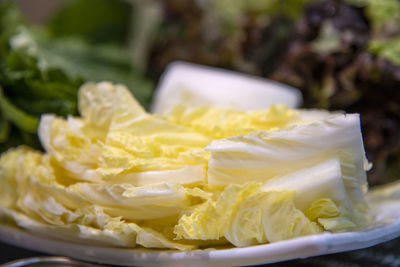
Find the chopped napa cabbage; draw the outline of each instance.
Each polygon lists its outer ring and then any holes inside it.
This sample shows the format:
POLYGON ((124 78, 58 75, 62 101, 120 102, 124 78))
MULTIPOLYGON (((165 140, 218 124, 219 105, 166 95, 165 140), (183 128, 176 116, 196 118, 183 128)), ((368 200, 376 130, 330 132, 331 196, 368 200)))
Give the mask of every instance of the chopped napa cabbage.
POLYGON ((69 185, 65 185, 56 177, 57 167, 51 162, 51 158, 32 151, 20 155, 15 166, 16 172, 14 184, 16 185, 18 197, 17 202, 19 209, 34 217, 38 217, 50 223, 56 224, 74 222, 84 214, 85 207, 93 205, 100 207, 108 214, 112 216, 120 217, 126 220, 139 220, 160 218, 176 214, 189 206, 192 193, 187 193, 186 189, 178 184, 165 183, 138 187, 127 184, 88 183, 80 182, 69 185), (30 170, 25 168, 27 166, 32 168, 30 170))
POLYGON ((208 144, 210 140, 200 134, 195 133, 183 127, 164 120, 156 116, 147 115, 143 115, 125 122, 123 125, 111 123, 110 129, 104 144, 103 150, 100 159, 100 165, 98 172, 107 180, 112 179, 116 176, 126 182, 138 185, 161 182, 168 182, 168 177, 173 180, 181 179, 179 182, 183 184, 187 184, 204 181, 205 175, 205 166, 208 155, 203 148, 208 144))
POLYGON ((365 156, 360 128, 359 115, 354 114, 336 115, 324 120, 317 121, 307 125, 293 126, 274 132, 259 131, 245 136, 241 135, 213 141, 207 146, 206 150, 211 152, 208 171, 208 183, 222 186, 233 183, 242 183, 250 178, 255 181, 264 182, 273 177, 287 174, 305 167, 310 167, 327 159, 336 157, 340 158, 343 174, 349 178, 345 181, 350 181, 352 177, 360 186, 366 185, 366 177, 364 166, 365 156))
POLYGON ((2 207, 14 209, 16 207, 16 203, 18 198, 17 187, 17 183, 15 179, 17 171, 16 164, 20 156, 30 152, 32 150, 27 147, 22 146, 16 149, 11 149, 6 153, 2 154, 0 158, 0 202, 2 207))
POLYGON ((143 109, 132 96, 129 92, 127 88, 121 85, 114 85, 108 82, 102 82, 97 84, 91 83, 87 83, 82 86, 79 91, 79 108, 82 118, 68 117, 68 121, 53 115, 43 115, 41 119, 38 131, 40 140, 47 153, 51 154, 63 167, 69 171, 79 180, 99 180, 100 176, 95 171, 99 163, 99 158, 102 151, 102 145, 107 134, 112 120, 123 120, 125 117, 138 116, 145 113, 143 109))
POLYGON ((327 197, 337 202, 341 209, 347 210, 346 219, 353 223, 346 225, 354 228, 354 224, 359 227, 363 227, 368 220, 364 211, 366 204, 364 197, 367 186, 365 168, 368 164, 365 157, 358 114, 341 115, 337 114, 322 120, 303 125, 294 125, 280 131, 270 132, 261 131, 244 136, 238 136, 213 141, 205 150, 212 152, 208 167, 208 182, 213 185, 224 186, 233 183, 242 183, 250 177, 256 181, 264 183, 263 191, 278 190, 294 190, 298 193, 294 197, 297 208, 304 210, 317 198, 327 197))
POLYGON ((145 113, 134 98, 130 94, 126 87, 103 82, 96 84, 90 83, 83 85, 79 91, 79 105, 82 118, 70 117, 66 120, 50 115, 43 115, 39 127, 39 137, 47 153, 54 157, 61 166, 70 172, 71 176, 78 180, 95 181, 105 180, 120 183, 128 183, 139 186, 165 182, 173 182, 185 184, 190 184, 204 181, 206 160, 208 155, 203 148, 210 142, 209 138, 172 123, 158 116, 145 113))
POLYGON ((320 218, 318 219, 318 223, 322 225, 324 229, 334 232, 339 232, 348 231, 357 227, 357 225, 352 221, 347 218, 343 217, 338 217, 334 218, 320 218))
POLYGON ((186 108, 182 106, 178 106, 174 109, 172 111, 168 118, 172 122, 182 125, 207 136, 214 139, 222 138, 244 134, 248 134, 258 130, 274 130, 283 128, 294 122, 298 117, 298 112, 294 110, 289 109, 285 106, 281 105, 270 106, 269 110, 249 111, 242 111, 230 109, 214 107, 192 108, 186 108))
POLYGON ((84 84, 79 91, 79 108, 82 117, 63 118, 48 114, 42 116, 39 128, 39 136, 44 148, 44 153, 24 147, 9 150, 0 156, 0 215, 12 219, 19 227, 48 236, 76 242, 124 247, 170 248, 182 250, 228 244, 240 247, 288 239, 324 231, 341 232, 360 228, 368 224, 367 207, 364 197, 367 187, 365 170, 368 166, 364 153, 358 115, 333 114, 325 111, 290 110, 282 106, 274 106, 265 111, 237 111, 230 109, 206 108, 184 109, 178 106, 167 118, 146 113, 124 86, 104 82, 84 84))
POLYGON ((81 197, 90 203, 95 203, 103 207, 104 211, 112 216, 121 217, 128 220, 146 220, 166 217, 172 215, 177 214, 189 205, 190 201, 186 194, 185 188, 177 184, 168 184, 168 183, 142 187, 136 187, 129 184, 112 184, 112 185, 81 183, 73 185, 72 189, 78 193, 81 197))
POLYGON ((279 241, 307 235, 321 233, 322 229, 315 223, 310 221, 304 214, 304 213, 297 209, 292 199, 293 195, 287 192, 279 193, 272 191, 270 191, 271 196, 269 197, 264 205, 263 224, 266 237, 271 242, 279 241))
POLYGON ((213 139, 219 139, 239 135, 243 135, 262 130, 275 131, 295 125, 306 125, 316 121, 326 119, 333 114, 323 110, 297 110, 289 109, 283 105, 272 105, 268 110, 241 111, 233 109, 217 107, 204 107, 190 108, 178 105, 170 112, 167 119, 172 122, 184 126, 213 139))
POLYGON ((114 85, 108 82, 101 82, 99 83, 87 83, 82 86, 79 91, 78 102, 79 111, 86 123, 85 129, 88 134, 94 138, 104 140, 110 126, 112 120, 115 121, 123 120, 127 117, 136 117, 146 113, 140 105, 125 86, 121 85, 114 85))
MULTIPOLYGON (((326 198, 316 199, 305 211, 304 214, 311 220, 317 223, 322 226, 325 230, 335 232, 347 231, 353 229, 357 227, 356 223, 350 220, 348 216, 348 210, 338 206, 332 199, 326 198)), ((368 219, 364 217, 363 220, 368 219)))
POLYGON ((101 228, 95 227, 91 225, 77 224, 78 223, 59 225, 53 225, 36 220, 21 213, 5 209, 0 207, 0 213, 8 215, 15 221, 17 225, 30 231, 49 237, 74 242, 78 241, 84 244, 123 247, 135 247, 138 245, 148 248, 165 248, 183 250, 194 249, 192 245, 181 244, 168 239, 163 235, 152 229, 141 227, 134 223, 130 222, 128 223, 118 218, 111 218, 99 211, 97 211, 99 217, 103 216, 104 223, 101 228))
POLYGON ((188 184, 204 181, 204 168, 208 154, 202 149, 211 141, 204 136, 193 132, 181 126, 172 123, 158 116, 147 114, 136 102, 125 87, 101 83, 85 85, 80 89, 79 96, 84 95, 80 109, 84 117, 91 125, 96 123, 97 117, 103 116, 107 119, 99 125, 106 125, 108 129, 98 161, 98 167, 95 173, 108 181, 116 178, 121 182, 130 183, 138 186, 164 182, 173 182, 188 184), (86 107, 86 103, 93 99, 97 99, 97 103, 86 107))
POLYGON ((329 218, 338 217, 341 213, 341 212, 338 207, 334 202, 332 199, 326 198, 321 198, 314 200, 311 204, 304 212, 304 213, 310 220, 315 221, 319 218, 329 218))
POLYGON ((44 235, 76 242, 78 238, 81 242, 86 243, 130 247, 138 245, 151 248, 170 248, 184 250, 194 247, 190 245, 179 244, 166 237, 154 229, 140 226, 132 221, 157 219, 175 214, 176 215, 190 204, 190 195, 203 195, 207 194, 199 189, 186 194, 186 189, 178 184, 163 184, 144 187, 135 187, 129 184, 105 184, 83 183, 63 184, 64 180, 57 176, 57 163, 48 155, 44 155, 24 147, 20 147, 7 153, 0 158, 0 180, 3 185, 9 185, 9 190, 0 197, 0 213, 12 217, 19 226, 44 235))
POLYGON ((39 137, 42 144, 47 153, 53 157, 58 163, 70 173, 70 176, 78 180, 84 180, 93 181, 100 180, 101 177, 95 173, 95 170, 98 166, 98 162, 102 149, 102 144, 96 140, 87 135, 83 130, 85 124, 81 119, 70 117, 66 120, 57 117, 53 115, 42 115, 38 131, 39 137))
POLYGON ((342 177, 340 162, 338 158, 334 158, 323 162, 309 168, 301 169, 283 176, 276 177, 269 179, 263 184, 262 189, 263 191, 267 191, 278 190, 276 191, 292 190, 297 191, 294 200, 297 208, 304 211, 315 200, 319 198, 328 198, 345 204, 348 198, 342 177))
POLYGON ((312 222, 299 210, 295 206, 293 200, 293 193, 288 191, 278 192, 261 192, 259 184, 250 183, 241 186, 237 185, 229 185, 222 193, 216 201, 208 201, 200 205, 189 214, 184 215, 180 218, 179 222, 174 231, 179 239, 209 240, 225 238, 234 245, 241 247, 268 242, 272 242, 306 235, 320 233, 321 229, 316 223, 312 222))
POLYGON ((41 235, 47 237, 86 244, 97 245, 104 245, 122 247, 136 247, 136 232, 132 231, 128 232, 126 228, 124 232, 114 229, 114 231, 110 231, 110 229, 100 229, 96 227, 77 224, 53 225, 31 217, 17 211, 4 209, 0 207, 0 213, 8 216, 12 218, 18 226, 19 226, 30 231, 41 235))
POLYGON ((118 183, 127 183, 138 186, 150 185, 153 184, 166 182, 184 184, 195 184, 204 181, 205 173, 205 166, 201 164, 190 166, 184 167, 177 169, 166 170, 152 171, 130 172, 123 172, 117 173, 121 170, 117 169, 113 169, 109 170, 105 168, 99 169, 102 175, 104 180, 113 182, 118 183))

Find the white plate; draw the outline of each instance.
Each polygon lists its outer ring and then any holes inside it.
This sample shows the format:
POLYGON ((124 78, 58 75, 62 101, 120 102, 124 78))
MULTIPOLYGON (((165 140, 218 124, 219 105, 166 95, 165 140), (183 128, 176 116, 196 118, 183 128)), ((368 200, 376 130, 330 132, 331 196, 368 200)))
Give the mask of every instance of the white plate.
POLYGON ((100 263, 127 266, 237 266, 263 264, 287 260, 359 249, 375 245, 396 238, 400 236, 400 182, 395 185, 374 191, 368 195, 372 213, 375 220, 375 226, 368 230, 360 232, 352 232, 335 234, 327 233, 262 245, 240 248, 195 250, 190 252, 181 252, 162 250, 134 249, 127 249, 107 247, 91 246, 44 238, 17 228, 0 224, 0 240, 7 243, 21 247, 55 255, 66 256, 78 259, 100 263))

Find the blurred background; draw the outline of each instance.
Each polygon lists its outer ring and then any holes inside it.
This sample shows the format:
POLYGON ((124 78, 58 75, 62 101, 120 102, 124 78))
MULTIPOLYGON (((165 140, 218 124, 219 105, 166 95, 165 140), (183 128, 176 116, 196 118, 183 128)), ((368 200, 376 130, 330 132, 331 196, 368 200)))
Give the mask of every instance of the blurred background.
POLYGON ((400 1, 396 0, 149 0, 36 0, 2 1, 0 6, 0 152, 19 144, 26 144, 40 148, 36 135, 36 129, 41 113, 56 113, 63 116, 77 113, 76 95, 78 87, 85 81, 109 80, 126 84, 142 104, 148 108, 154 88, 161 74, 170 62, 180 60, 224 68, 273 79, 300 89, 304 97, 303 108, 320 108, 360 113, 367 157, 375 166, 369 173, 369 181, 372 186, 400 179, 400 1))

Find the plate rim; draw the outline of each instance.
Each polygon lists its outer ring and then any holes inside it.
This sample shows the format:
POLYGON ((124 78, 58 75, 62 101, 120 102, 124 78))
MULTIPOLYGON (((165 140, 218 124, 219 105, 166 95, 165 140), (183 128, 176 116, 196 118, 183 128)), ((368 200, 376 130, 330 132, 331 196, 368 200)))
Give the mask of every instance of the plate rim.
POLYGON ((11 245, 44 253, 71 257, 76 259, 99 263, 126 266, 152 266, 162 263, 164 267, 179 262, 184 265, 207 266, 236 266, 265 264, 269 263, 348 251, 369 247, 400 237, 400 218, 389 223, 380 225, 364 231, 357 232, 331 233, 327 232, 320 234, 301 237, 283 241, 240 248, 208 249, 200 249, 189 251, 158 250, 139 248, 123 248, 89 245, 54 239, 38 235, 21 228, 0 223, 0 240, 11 245), (120 262, 115 261, 115 256, 120 257, 120 262))

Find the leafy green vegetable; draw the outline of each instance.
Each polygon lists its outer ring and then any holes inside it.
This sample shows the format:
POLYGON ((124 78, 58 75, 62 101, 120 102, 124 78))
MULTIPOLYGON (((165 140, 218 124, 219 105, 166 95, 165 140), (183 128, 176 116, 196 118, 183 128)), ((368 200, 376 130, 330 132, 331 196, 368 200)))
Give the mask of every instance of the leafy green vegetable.
MULTIPOLYGON (((126 84, 137 98, 146 108, 149 104, 153 85, 132 67, 131 57, 127 48, 114 44, 91 44, 86 40, 95 41, 89 33, 103 28, 101 23, 95 27, 95 22, 93 20, 87 37, 81 38, 83 32, 79 32, 80 27, 76 27, 76 34, 66 31, 59 35, 70 37, 57 38, 48 28, 33 28, 23 22, 19 11, 14 1, 5 1, 0 4, 0 67, 0 85, 3 89, 0 99, 0 123, 2 127, 0 131, 0 153, 11 146, 26 144, 39 148, 41 148, 36 136, 36 130, 39 118, 43 113, 54 113, 61 116, 73 115, 77 114, 77 89, 86 81, 97 81, 108 80, 112 82, 126 84)), ((86 13, 96 13, 96 15, 88 16, 85 21, 77 21, 84 24, 103 15, 106 9, 119 15, 121 10, 121 6, 126 6, 127 2, 115 1, 99 1, 106 3, 91 6, 91 11, 86 13), (110 6, 116 5, 114 9, 110 6)), ((65 24, 65 29, 70 29, 72 20, 63 20, 61 15, 51 27, 61 27, 65 24)), ((86 1, 73 1, 73 5, 86 1)), ((65 10, 76 10, 67 6, 65 10)), ((107 18, 102 23, 108 23, 107 18)), ((111 28, 118 27, 112 24, 111 28)), ((63 10, 58 14, 64 14, 63 10)), ((114 43, 120 42, 115 39, 114 43)))
POLYGON ((81 77, 85 80, 90 81, 99 81, 108 80, 124 84, 128 87, 138 100, 147 108, 150 102, 153 85, 150 81, 146 80, 140 73, 131 66, 131 55, 127 49, 114 45, 92 45, 79 38, 50 39, 43 35, 36 38, 40 46, 39 55, 45 61, 47 66, 55 67, 62 66, 63 70, 71 77, 81 77))
POLYGON ((42 68, 42 60, 36 55, 38 46, 34 39, 31 36, 31 32, 23 22, 17 6, 13 2, 5 1, 0 4, 0 59, 0 85, 2 88, 0 95, 0 109, 1 117, 0 122, 1 126, 0 133, 0 153, 10 147, 22 144, 30 145, 36 148, 40 148, 39 142, 36 136, 36 131, 39 120, 39 116, 43 113, 54 112, 60 115, 76 114, 76 90, 83 81, 82 79, 73 79, 69 77, 59 68, 42 68), (57 103, 51 110, 47 109, 48 103, 53 103, 57 103))

